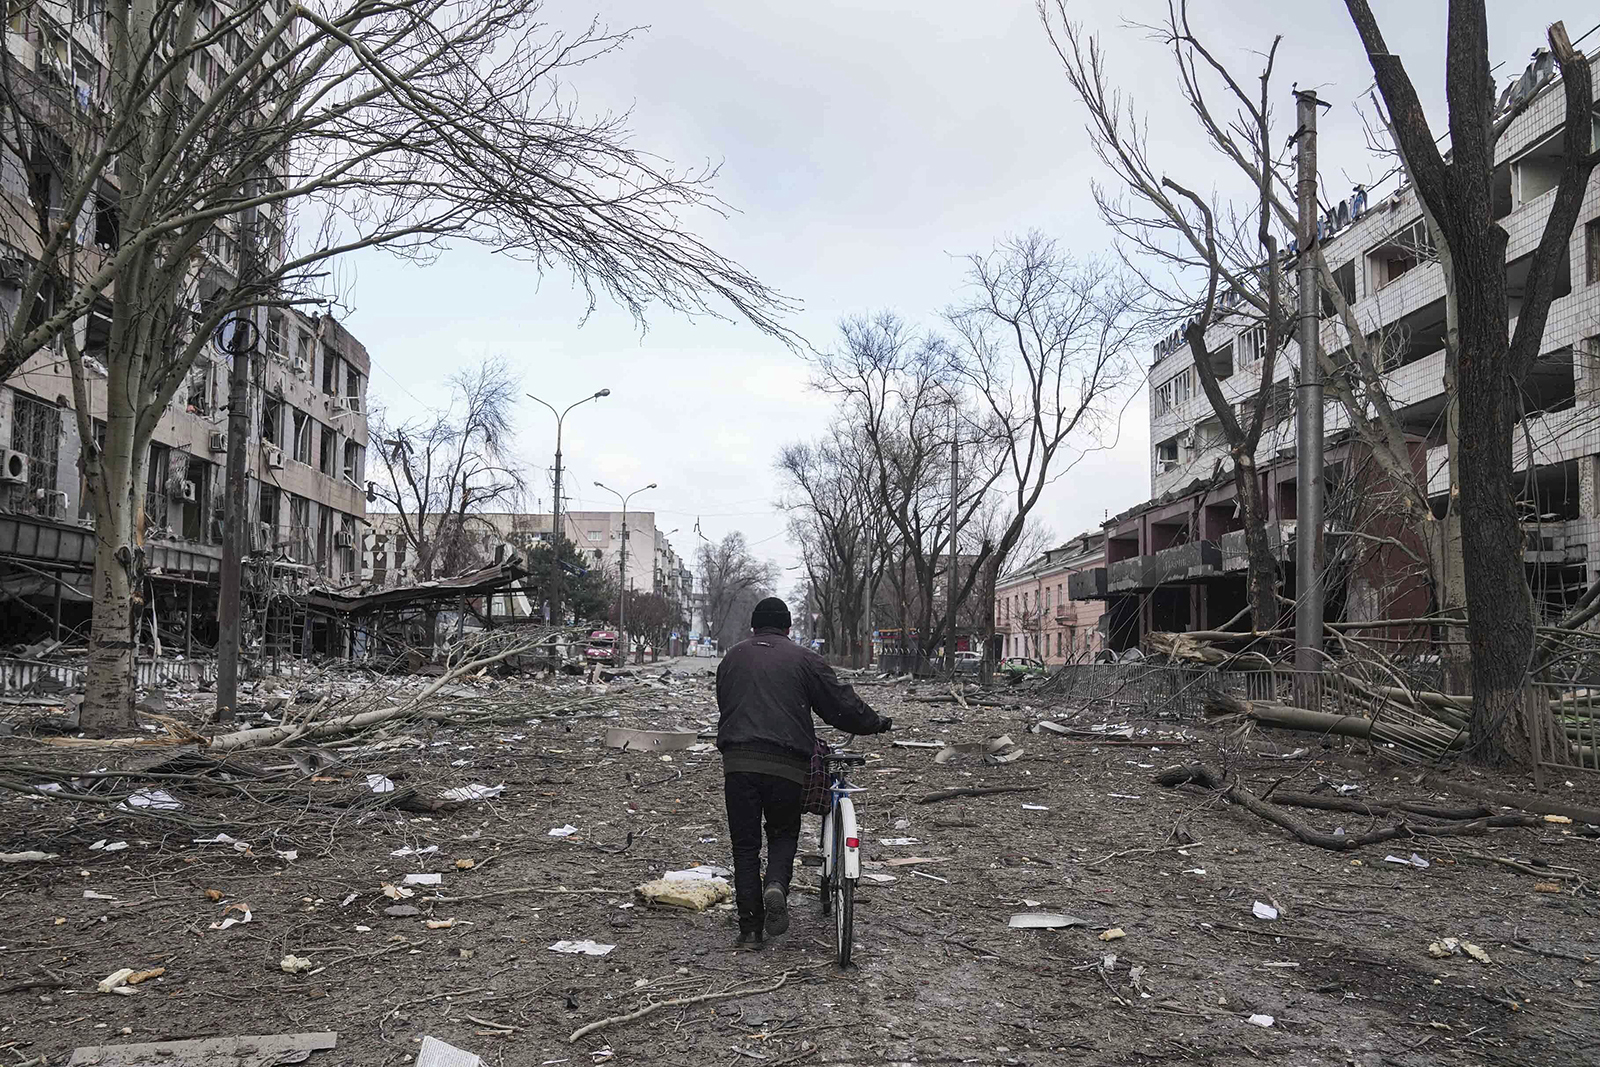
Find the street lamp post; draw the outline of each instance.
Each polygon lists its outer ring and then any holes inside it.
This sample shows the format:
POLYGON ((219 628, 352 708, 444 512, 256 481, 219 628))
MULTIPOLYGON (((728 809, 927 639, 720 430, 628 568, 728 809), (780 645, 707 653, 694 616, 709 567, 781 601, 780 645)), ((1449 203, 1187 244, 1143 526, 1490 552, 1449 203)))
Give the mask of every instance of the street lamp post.
POLYGON ((595 486, 613 494, 622 502, 622 534, 619 569, 620 587, 618 632, 626 650, 628 646, 625 625, 626 596, 627 588, 626 567, 628 542, 627 507, 632 496, 644 491, 658 487, 654 482, 625 495, 595 480, 595 486))
POLYGON ((561 521, 562 431, 565 415, 580 404, 611 395, 609 388, 603 388, 590 396, 580 399, 558 413, 552 405, 531 393, 526 395, 545 406, 557 417, 557 427, 554 474, 554 495, 552 509, 552 549, 550 607, 550 621, 559 628, 562 624, 561 600, 562 586, 562 575, 559 552, 562 535, 561 521))

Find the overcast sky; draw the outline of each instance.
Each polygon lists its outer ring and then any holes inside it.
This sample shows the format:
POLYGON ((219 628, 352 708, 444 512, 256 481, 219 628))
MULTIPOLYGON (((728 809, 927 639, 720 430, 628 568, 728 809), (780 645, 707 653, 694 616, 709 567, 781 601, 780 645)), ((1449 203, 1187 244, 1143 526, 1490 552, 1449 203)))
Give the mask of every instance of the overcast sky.
MULTIPOLYGON (((1082 256, 1104 252, 1109 239, 1088 196, 1089 182, 1101 175, 1084 136, 1082 118, 1029 0, 818 0, 785 4, 745 0, 611 0, 600 13, 613 29, 647 26, 626 50, 578 71, 571 83, 586 110, 631 110, 636 144, 681 165, 721 162, 717 190, 737 214, 688 219, 711 244, 802 305, 791 326, 816 347, 830 346, 841 315, 888 307, 929 326, 962 289, 961 255, 986 250, 1001 236, 1037 227, 1082 256)), ((781 444, 822 432, 831 404, 809 389, 802 359, 749 326, 657 314, 642 334, 625 312, 605 304, 584 323, 584 301, 568 279, 463 247, 426 269, 368 254, 343 270, 354 304, 347 322, 372 353, 374 394, 403 412, 440 400, 450 368, 503 354, 521 368, 528 389, 560 407, 605 386, 613 395, 572 413, 564 438, 570 508, 605 508, 615 503, 591 485, 597 479, 626 491, 657 481, 633 506, 651 508, 681 554, 693 555, 695 522, 713 540, 736 528, 782 567, 798 562, 773 503, 780 491, 771 464, 781 444)), ((1335 196, 1383 169, 1367 155, 1355 103, 1364 100, 1372 78, 1340 0, 1191 0, 1192 21, 1242 75, 1253 77, 1274 33, 1283 33, 1274 103, 1282 117, 1292 114, 1291 81, 1314 87, 1334 107, 1321 119, 1323 187, 1335 196)), ((1111 73, 1148 117, 1155 162, 1206 187, 1213 173, 1172 89, 1170 59, 1126 21, 1156 21, 1166 0, 1068 1, 1069 11, 1103 36, 1111 73)), ((1149 496, 1147 408, 1143 394, 1128 409, 1116 447, 1090 455, 1041 500, 1039 517, 1064 539, 1149 496)), ((1442 131, 1444 0, 1372 0, 1392 51, 1402 55, 1442 131)), ((1564 17, 1575 39, 1597 20, 1592 3, 1490 0, 1492 57, 1502 82, 1522 69, 1549 21, 1564 17)), ((555 420, 530 400, 521 415, 518 439, 546 511, 555 420)), ((578 29, 596 12, 595 0, 548 0, 548 22, 578 29)))

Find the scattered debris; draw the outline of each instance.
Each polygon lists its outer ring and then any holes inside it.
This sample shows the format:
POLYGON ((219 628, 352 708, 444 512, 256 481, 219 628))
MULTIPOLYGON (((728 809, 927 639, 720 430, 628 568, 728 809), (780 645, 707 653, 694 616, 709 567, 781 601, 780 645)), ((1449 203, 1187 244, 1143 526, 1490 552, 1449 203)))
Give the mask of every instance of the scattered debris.
POLYGON ((672 879, 665 878, 638 885, 633 892, 641 902, 682 908, 695 911, 703 911, 715 904, 732 899, 733 893, 729 883, 721 878, 707 879, 672 879))
POLYGON ((679 881, 709 879, 725 879, 732 876, 732 871, 721 867, 705 865, 700 865, 689 869, 675 871, 669 870, 664 873, 663 880, 670 881, 679 881))
POLYGON ((550 829, 547 836, 561 838, 569 837, 579 832, 579 827, 568 824, 563 826, 550 829))
POLYGON ((1481 964, 1487 965, 1492 962, 1487 952, 1476 944, 1452 937, 1447 937, 1429 944, 1428 953, 1435 958, 1441 959, 1463 953, 1481 964))
POLYGON ((287 953, 280 961, 280 967, 285 973, 292 974, 304 973, 310 970, 313 965, 310 959, 287 953))
POLYGON ((248 904, 242 903, 235 903, 226 906, 223 911, 223 918, 218 922, 211 923, 208 928, 216 931, 227 930, 233 926, 251 922, 253 917, 248 904), (241 913, 238 917, 230 916, 229 912, 237 911, 241 913))
POLYGON ((1024 751, 1007 734, 986 742, 968 743, 944 746, 935 754, 934 761, 938 764, 945 764, 961 756, 979 756, 987 764, 997 764, 1008 763, 1020 758, 1024 751))
POLYGON ((226 1037, 161 1042, 80 1047, 75 1049, 67 1067, 147 1067, 151 1064, 161 1064, 165 1067, 269 1067, 304 1062, 314 1052, 336 1048, 337 1032, 317 1032, 299 1034, 226 1037))
POLYGON ((1253 914, 1255 918, 1270 921, 1279 919, 1279 912, 1277 908, 1260 901, 1254 901, 1252 908, 1253 914))
POLYGON ((1019 913, 1011 915, 1008 926, 1013 929, 1060 929, 1088 925, 1086 921, 1070 915, 1062 914, 1033 912, 1035 913, 1019 913))
POLYGON ((1126 937, 1124 930, 1119 927, 1109 929, 1103 932, 1099 936, 1099 940, 1106 942, 1122 939, 1126 937))
POLYGON ((561 940, 549 946, 550 950, 560 953, 571 954, 582 954, 594 956, 603 956, 609 953, 614 949, 616 945, 602 944, 587 939, 582 941, 561 940))
POLYGON ((612 727, 605 732, 604 747, 629 751, 662 752, 685 750, 695 746, 698 740, 698 734, 693 732, 658 731, 612 727))
POLYGON ((1414 851, 1408 859, 1392 855, 1385 856, 1384 862, 1401 865, 1407 865, 1424 870, 1430 866, 1429 861, 1422 857, 1414 851))
POLYGON ((9 853, 0 853, 0 863, 24 863, 45 862, 59 858, 58 854, 32 850, 9 853))
POLYGON ((458 1048, 430 1036, 424 1036, 415 1061, 415 1067, 483 1067, 483 1060, 477 1055, 458 1048))
POLYGON ((404 882, 408 885, 440 885, 442 881, 442 875, 437 872, 413 872, 405 875, 404 882))
POLYGON ((1264 1014, 1251 1014, 1246 1021, 1250 1024, 1265 1028, 1269 1028, 1273 1026, 1275 1022, 1275 1017, 1264 1014))
POLYGON ((137 973, 134 968, 125 967, 115 971, 97 983, 97 990, 101 993, 112 993, 121 990, 125 993, 133 993, 137 990, 127 988, 129 979, 133 974, 137 973))
POLYGON ((497 798, 503 793, 506 787, 503 783, 493 787, 477 784, 445 790, 441 795, 443 800, 453 802, 473 802, 497 798))

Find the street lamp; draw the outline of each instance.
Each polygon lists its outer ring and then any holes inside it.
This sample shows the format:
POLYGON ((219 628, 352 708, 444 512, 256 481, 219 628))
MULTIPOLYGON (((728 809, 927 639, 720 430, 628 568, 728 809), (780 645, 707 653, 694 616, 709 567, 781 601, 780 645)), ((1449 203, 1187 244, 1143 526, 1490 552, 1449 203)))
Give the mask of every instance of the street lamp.
POLYGON ((552 513, 552 548, 550 610, 550 619, 558 627, 562 625, 561 601, 561 569, 559 552, 562 534, 560 522, 561 504, 562 448, 562 429, 565 415, 580 404, 611 395, 609 388, 602 388, 590 396, 580 399, 558 413, 552 405, 531 393, 526 395, 545 406, 557 417, 557 426, 554 477, 554 495, 552 513))
POLYGON ((622 537, 620 554, 619 573, 620 582, 618 631, 626 649, 627 636, 625 626, 625 615, 627 586, 626 569, 628 538, 627 517, 627 504, 635 494, 658 487, 654 482, 624 495, 596 480, 594 485, 618 497, 622 504, 622 537))

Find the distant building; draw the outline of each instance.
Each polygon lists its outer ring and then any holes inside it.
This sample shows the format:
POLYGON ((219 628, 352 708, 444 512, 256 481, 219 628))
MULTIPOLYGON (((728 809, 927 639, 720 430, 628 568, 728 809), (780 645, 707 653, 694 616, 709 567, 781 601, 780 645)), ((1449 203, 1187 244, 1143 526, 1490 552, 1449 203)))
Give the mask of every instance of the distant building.
POLYGON ((1105 645, 1098 627, 1101 612, 1098 605, 1069 599, 1068 589, 1072 576, 1103 566, 1105 537, 1101 531, 1087 532, 1041 554, 1024 568, 996 584, 996 658, 1017 657, 1037 658, 1052 665, 1086 660, 1105 645))

